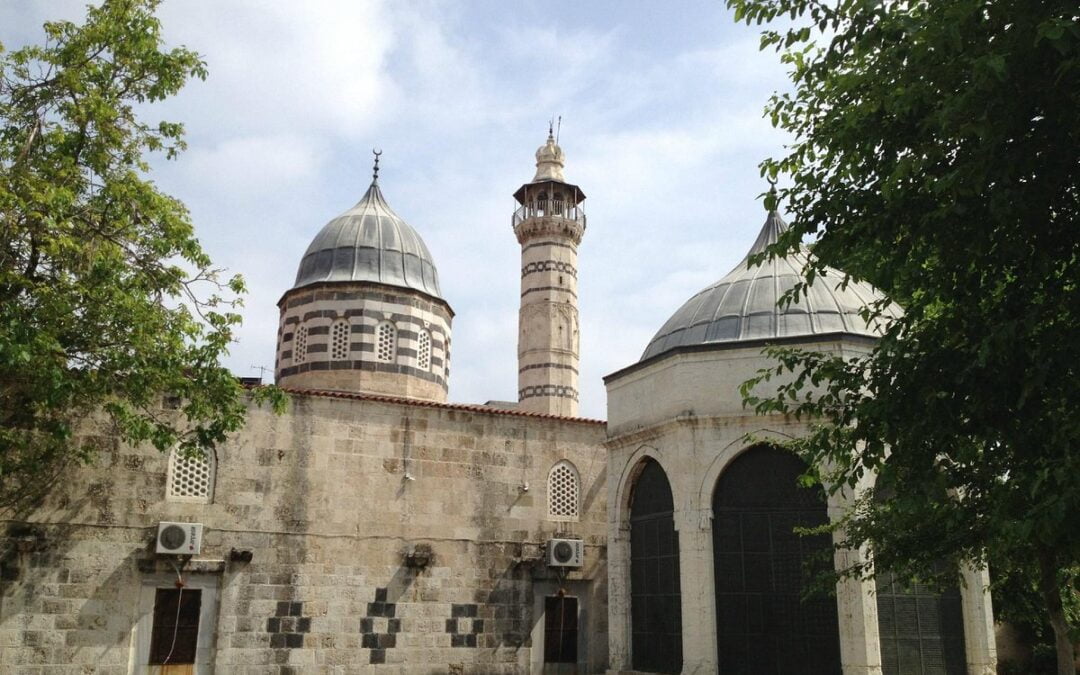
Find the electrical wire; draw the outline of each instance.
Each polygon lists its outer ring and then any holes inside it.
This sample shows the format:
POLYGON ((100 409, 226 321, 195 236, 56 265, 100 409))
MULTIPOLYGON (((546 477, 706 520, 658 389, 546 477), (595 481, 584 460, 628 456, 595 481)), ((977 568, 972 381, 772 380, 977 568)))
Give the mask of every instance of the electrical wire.
POLYGON ((178 633, 179 624, 179 620, 182 604, 182 594, 184 586, 184 582, 179 569, 176 565, 175 561, 171 561, 177 576, 177 585, 178 589, 177 602, 177 609, 174 621, 174 627, 171 645, 168 654, 162 661, 162 665, 168 664, 174 652, 178 633))

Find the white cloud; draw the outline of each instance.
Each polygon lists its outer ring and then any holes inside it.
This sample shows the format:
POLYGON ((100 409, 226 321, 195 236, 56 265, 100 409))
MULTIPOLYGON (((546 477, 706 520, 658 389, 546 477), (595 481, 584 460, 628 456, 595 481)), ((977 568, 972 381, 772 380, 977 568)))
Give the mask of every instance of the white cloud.
POLYGON ((384 75, 384 62, 393 45, 393 32, 379 2, 301 2, 242 0, 227 3, 203 0, 166 3, 160 12, 169 44, 183 44, 199 52, 209 64, 210 77, 206 82, 191 84, 176 101, 193 120, 189 125, 194 132, 212 135, 274 131, 289 133, 327 132, 355 137, 365 134, 387 112, 381 102, 393 96, 392 85, 384 75))
MULTIPOLYGON (((149 116, 186 122, 191 149, 175 163, 156 163, 155 180, 190 207, 200 237, 216 263, 245 274, 250 288, 240 340, 228 362, 239 374, 251 375, 250 365, 273 365, 278 313, 275 303, 291 284, 302 252, 322 225, 357 201, 370 179, 370 148, 383 148, 383 189, 393 207, 422 234, 438 263, 444 295, 455 310, 451 398, 470 402, 513 397, 516 391, 516 327, 520 251, 509 226, 513 190, 533 176, 533 151, 543 140, 549 115, 562 114, 568 179, 583 186, 590 220, 579 258, 582 331, 582 415, 604 417, 603 375, 635 362, 654 332, 689 296, 727 272, 745 253, 763 219, 757 163, 781 150, 785 138, 760 117, 768 95, 786 83, 775 55, 758 53, 756 30, 732 25, 721 3, 683 6, 679 12, 603 3, 554 12, 548 3, 422 3, 169 0, 160 10, 168 42, 202 52, 211 71, 208 82, 193 82, 176 98, 151 110, 149 116)), ((81 15, 81 0, 66 3, 6 3, 0 6, 0 38, 9 48, 36 37, 46 15, 81 15)))

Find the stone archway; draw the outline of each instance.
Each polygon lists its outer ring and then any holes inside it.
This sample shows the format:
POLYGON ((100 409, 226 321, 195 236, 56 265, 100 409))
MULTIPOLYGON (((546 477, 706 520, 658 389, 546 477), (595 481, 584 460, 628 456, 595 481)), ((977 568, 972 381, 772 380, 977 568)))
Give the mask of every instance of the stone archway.
POLYGON ((645 672, 678 673, 682 667, 681 599, 680 592, 678 534, 674 527, 672 492, 666 475, 656 460, 646 458, 632 490, 630 502, 630 588, 631 610, 631 649, 633 670, 645 672))
POLYGON ((793 531, 795 527, 813 527, 828 523, 825 495, 821 487, 799 487, 798 479, 806 470, 806 465, 794 455, 772 446, 755 446, 736 457, 719 477, 713 496, 713 538, 718 660, 720 673, 753 675, 794 674, 818 675, 841 674, 839 629, 836 599, 825 591, 806 597, 818 573, 832 568, 832 549, 830 535, 801 536, 793 531))

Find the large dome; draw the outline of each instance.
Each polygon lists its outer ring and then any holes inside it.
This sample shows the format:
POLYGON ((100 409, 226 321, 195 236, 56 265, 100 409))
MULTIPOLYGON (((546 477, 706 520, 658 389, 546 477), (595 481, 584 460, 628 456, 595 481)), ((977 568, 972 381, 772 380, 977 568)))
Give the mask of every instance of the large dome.
POLYGON ((331 221, 317 234, 302 258, 293 289, 322 282, 352 281, 366 281, 419 291, 441 300, 437 271, 429 251, 420 236, 392 210, 384 198, 376 180, 372 184, 359 203, 331 221))
MULTIPOLYGON (((861 318, 860 309, 883 296, 866 282, 851 281, 845 288, 839 286, 843 274, 834 270, 816 280, 809 288, 808 295, 784 308, 777 306, 778 299, 801 279, 807 260, 805 249, 781 259, 766 260, 756 267, 748 267, 749 256, 763 252, 788 226, 775 211, 769 213, 763 228, 752 248, 737 267, 719 281, 694 295, 666 322, 645 348, 641 361, 681 347, 719 343, 796 338, 832 334, 844 334, 878 337, 881 333, 861 318)), ((897 318, 901 311, 893 304, 885 314, 897 318)))

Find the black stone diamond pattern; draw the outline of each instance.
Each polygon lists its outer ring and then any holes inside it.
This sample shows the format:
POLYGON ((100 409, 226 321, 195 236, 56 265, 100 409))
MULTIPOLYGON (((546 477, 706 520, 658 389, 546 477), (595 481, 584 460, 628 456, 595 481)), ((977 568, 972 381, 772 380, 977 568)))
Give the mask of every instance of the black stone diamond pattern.
POLYGON ((303 616, 303 602, 278 602, 275 616, 267 619, 267 631, 270 635, 271 648, 279 649, 303 648, 304 634, 311 632, 311 617, 303 616))
POLYGON ((446 632, 451 635, 451 647, 477 648, 477 636, 484 631, 484 620, 478 618, 478 604, 452 604, 452 618, 446 619, 446 632))
POLYGON ((370 649, 370 664, 385 664, 387 649, 396 647, 396 636, 401 630, 401 618, 395 618, 396 610, 396 603, 387 602, 387 588, 376 588, 375 601, 368 604, 366 617, 360 620, 360 631, 362 635, 361 648, 370 649), (375 632, 375 619, 386 619, 386 632, 375 632))

